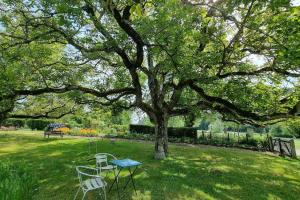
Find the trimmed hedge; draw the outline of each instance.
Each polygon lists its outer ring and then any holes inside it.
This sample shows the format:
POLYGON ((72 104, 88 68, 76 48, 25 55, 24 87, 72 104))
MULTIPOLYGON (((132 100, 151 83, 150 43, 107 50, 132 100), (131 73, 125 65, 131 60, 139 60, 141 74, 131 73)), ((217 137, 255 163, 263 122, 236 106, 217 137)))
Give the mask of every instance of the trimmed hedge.
POLYGON ((28 120, 27 119, 26 124, 30 129, 35 130, 45 130, 45 128, 49 125, 47 124, 53 123, 53 121, 47 120, 40 120, 36 119, 38 120, 28 120))
POLYGON ((130 133, 143 134, 147 134, 154 135, 155 131, 154 127, 145 125, 138 125, 130 124, 129 127, 129 131, 130 133))
MULTIPOLYGON (((190 127, 168 127, 168 137, 181 138, 190 138, 197 139, 197 132, 198 128, 190 127)), ((136 125, 130 124, 129 129, 130 133, 143 134, 148 134, 153 135, 155 134, 155 130, 154 127, 145 125, 136 125)))
POLYGON ((19 128, 21 128, 25 126, 25 120, 23 119, 16 119, 10 118, 12 119, 7 119, 2 122, 2 125, 5 126, 11 126, 19 128))
POLYGON ((168 127, 168 135, 169 137, 182 138, 192 138, 197 139, 197 132, 198 128, 190 127, 182 127, 178 128, 172 127, 168 127))

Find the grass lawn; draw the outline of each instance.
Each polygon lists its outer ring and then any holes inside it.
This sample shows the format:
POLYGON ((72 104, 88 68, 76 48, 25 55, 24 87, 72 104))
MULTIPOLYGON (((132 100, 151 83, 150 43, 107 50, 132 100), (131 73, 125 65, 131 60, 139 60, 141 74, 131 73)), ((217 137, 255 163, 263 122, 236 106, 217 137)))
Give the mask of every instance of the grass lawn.
MULTIPOLYGON (((136 196, 130 186, 127 193, 128 199, 155 199, 159 200, 166 199, 220 199, 224 200, 243 199, 265 199, 300 200, 300 161, 287 159, 256 152, 234 149, 205 146, 197 147, 170 146, 170 157, 162 161, 153 160, 153 145, 149 143, 141 143, 128 141, 124 142, 118 141, 114 143, 108 140, 99 141, 98 152, 110 152, 120 158, 130 158, 140 161, 144 164, 139 169, 135 178, 138 192, 136 196)), ((33 167, 39 178, 39 192, 35 198, 39 200, 50 199, 60 200, 73 198, 77 189, 78 183, 74 167, 78 165, 94 164, 86 160, 94 155, 88 152, 88 139, 63 138, 65 139, 56 138, 44 139, 39 132, 0 132, 0 162, 4 160, 10 160, 17 163, 24 162, 33 167)), ((116 191, 108 194, 108 199, 117 199, 116 191)), ((96 194, 91 193, 87 199, 96 199, 96 194)), ((106 180, 109 184, 113 181, 111 176, 106 180)))
POLYGON ((295 139, 295 144, 296 148, 300 149, 300 139, 295 139))
POLYGON ((295 145, 297 156, 300 157, 300 139, 295 139, 295 145))

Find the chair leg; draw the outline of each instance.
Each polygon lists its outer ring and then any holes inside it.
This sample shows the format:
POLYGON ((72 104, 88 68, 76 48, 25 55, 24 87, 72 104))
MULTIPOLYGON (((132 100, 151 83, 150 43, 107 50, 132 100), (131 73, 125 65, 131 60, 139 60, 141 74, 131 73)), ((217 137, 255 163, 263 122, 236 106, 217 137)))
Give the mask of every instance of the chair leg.
MULTIPOLYGON (((116 171, 117 169, 112 170, 114 171, 114 175, 116 176, 116 171)), ((119 177, 117 177, 117 181, 119 181, 119 177)))
POLYGON ((74 198, 74 200, 76 200, 76 198, 78 194, 80 189, 82 188, 80 187, 79 187, 74 198))
POLYGON ((83 194, 82 200, 85 198, 86 192, 84 192, 84 196, 83 194))
POLYGON ((105 188, 106 187, 102 188, 104 195, 104 200, 106 200, 106 189, 105 188))

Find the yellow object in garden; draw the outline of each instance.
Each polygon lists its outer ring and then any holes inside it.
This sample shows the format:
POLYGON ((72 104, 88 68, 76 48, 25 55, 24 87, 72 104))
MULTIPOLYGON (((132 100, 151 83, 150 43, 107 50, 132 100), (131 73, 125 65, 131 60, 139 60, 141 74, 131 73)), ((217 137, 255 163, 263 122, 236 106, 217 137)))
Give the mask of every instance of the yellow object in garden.
POLYGON ((94 133, 95 135, 96 131, 95 129, 82 129, 81 128, 80 133, 87 134, 89 134, 94 133))
POLYGON ((56 131, 60 131, 64 133, 65 134, 70 132, 70 129, 67 127, 63 127, 55 129, 56 131))

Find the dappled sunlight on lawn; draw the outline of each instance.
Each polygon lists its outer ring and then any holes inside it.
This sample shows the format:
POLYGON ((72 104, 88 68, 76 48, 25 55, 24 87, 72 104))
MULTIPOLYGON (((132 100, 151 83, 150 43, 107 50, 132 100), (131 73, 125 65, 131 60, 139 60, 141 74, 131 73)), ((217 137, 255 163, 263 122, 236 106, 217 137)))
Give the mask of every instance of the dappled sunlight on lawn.
MULTIPOLYGON (((98 152, 110 152, 120 158, 130 158, 142 162, 142 166, 138 168, 135 178, 138 192, 135 194, 131 185, 126 190, 126 199, 151 199, 155 200, 168 199, 222 199, 226 200, 237 199, 300 199, 300 161, 266 155, 262 153, 226 148, 208 147, 210 148, 170 146, 170 155, 167 159, 160 161, 153 159, 153 145, 148 143, 140 143, 129 141, 117 141, 113 144, 108 140, 98 141, 98 152)), ((23 161, 33 168, 39 177, 39 192, 36 199, 72 199, 76 192, 78 185, 77 175, 74 166, 81 165, 95 166, 94 160, 88 160, 94 157, 95 152, 89 152, 89 143, 88 139, 56 138, 44 139, 39 135, 27 134, 23 136, 10 134, 6 137, 0 136, 0 143, 5 143, 5 147, 0 147, 0 160, 10 160, 14 162, 23 161)), ((109 199, 117 199, 117 193, 115 189, 108 195, 109 199)), ((121 185, 125 182, 124 176, 129 175, 125 169, 121 174, 121 185)), ((106 179, 110 186, 114 178, 111 172, 106 179)), ((96 199, 97 193, 90 193, 88 199, 96 199)))
POLYGON ((132 197, 133 200, 149 200, 153 199, 151 197, 151 191, 147 191, 143 192, 138 190, 136 195, 135 193, 132 197))

